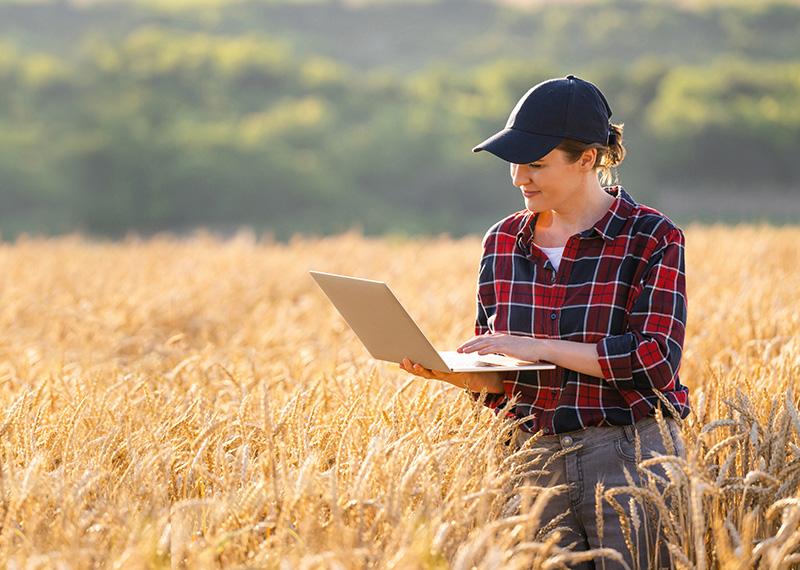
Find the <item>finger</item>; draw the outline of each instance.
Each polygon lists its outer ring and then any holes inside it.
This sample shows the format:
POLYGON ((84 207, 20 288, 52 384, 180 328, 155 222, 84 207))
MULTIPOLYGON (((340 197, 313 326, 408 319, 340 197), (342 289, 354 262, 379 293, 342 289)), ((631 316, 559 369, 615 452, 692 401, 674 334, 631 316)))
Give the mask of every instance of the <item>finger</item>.
POLYGON ((478 351, 482 349, 489 348, 495 346, 496 342, 490 339, 481 339, 474 342, 470 344, 465 348, 464 348, 463 352, 473 352, 478 351))
POLYGON ((415 375, 420 375, 420 371, 416 364, 408 358, 404 357, 401 364, 404 370, 415 375))
POLYGON ((429 374, 426 368, 417 363, 414 363, 412 367, 414 372, 418 375, 428 378, 429 374))
POLYGON ((443 373, 440 371, 428 368, 423 367, 423 371, 424 370, 426 374, 428 374, 430 378, 435 379, 440 379, 443 373))
POLYGON ((483 341, 476 339, 471 340, 467 341, 460 346, 457 350, 467 352, 473 349, 483 341))
POLYGON ((487 333, 487 334, 475 336, 465 342, 457 349, 472 348, 479 347, 486 343, 497 343, 502 337, 507 336, 505 333, 487 333))
POLYGON ((419 375, 429 379, 435 379, 432 371, 424 367, 417 363, 415 363, 413 367, 415 372, 419 375))
POLYGON ((472 346, 483 338, 482 336, 476 336, 469 339, 464 342, 459 346, 457 348, 459 351, 472 346))
POLYGON ((485 342, 475 346, 470 352, 476 353, 480 355, 493 353, 497 352, 501 352, 501 348, 497 342, 485 342))

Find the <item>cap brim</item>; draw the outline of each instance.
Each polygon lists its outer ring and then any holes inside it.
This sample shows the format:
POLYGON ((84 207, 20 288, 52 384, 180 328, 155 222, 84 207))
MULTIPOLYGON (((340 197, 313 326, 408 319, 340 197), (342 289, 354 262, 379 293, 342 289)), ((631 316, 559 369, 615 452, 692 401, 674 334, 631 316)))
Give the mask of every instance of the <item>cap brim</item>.
POLYGON ((517 164, 523 164, 536 161, 551 151, 562 141, 564 137, 557 136, 534 134, 512 128, 505 128, 473 148, 473 153, 485 150, 506 161, 517 164))

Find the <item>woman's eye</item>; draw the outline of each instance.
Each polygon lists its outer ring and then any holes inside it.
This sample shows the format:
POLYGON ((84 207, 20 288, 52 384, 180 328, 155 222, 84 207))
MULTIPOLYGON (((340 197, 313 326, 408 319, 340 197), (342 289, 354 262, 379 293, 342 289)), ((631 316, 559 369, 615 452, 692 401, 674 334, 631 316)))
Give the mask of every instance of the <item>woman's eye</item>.
POLYGON ((530 167, 537 168, 541 167, 543 165, 538 164, 534 164, 533 163, 529 164, 530 167))

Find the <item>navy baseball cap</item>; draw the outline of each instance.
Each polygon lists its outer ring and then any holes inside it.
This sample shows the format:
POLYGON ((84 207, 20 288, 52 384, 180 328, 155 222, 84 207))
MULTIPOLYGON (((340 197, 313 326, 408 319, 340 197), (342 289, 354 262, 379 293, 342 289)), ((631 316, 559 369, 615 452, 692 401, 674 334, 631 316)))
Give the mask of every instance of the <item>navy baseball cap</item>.
POLYGON ((474 153, 486 150, 504 160, 518 164, 534 162, 554 149, 563 139, 568 138, 588 143, 596 142, 606 144, 612 143, 609 118, 613 114, 603 94, 594 84, 569 74, 564 78, 549 79, 534 86, 519 100, 512 111, 504 128, 472 149, 474 153))

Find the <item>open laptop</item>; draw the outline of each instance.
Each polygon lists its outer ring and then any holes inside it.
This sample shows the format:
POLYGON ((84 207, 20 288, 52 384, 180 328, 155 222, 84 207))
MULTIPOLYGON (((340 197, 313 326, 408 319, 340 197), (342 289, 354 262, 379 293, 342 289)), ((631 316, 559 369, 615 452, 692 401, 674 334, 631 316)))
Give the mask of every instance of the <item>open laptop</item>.
POLYGON ((367 349, 373 358, 399 364, 405 357, 430 369, 446 372, 478 372, 555 369, 555 365, 543 361, 529 362, 499 354, 479 355, 475 353, 460 353, 456 351, 437 351, 384 282, 317 271, 308 271, 367 349))

